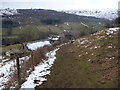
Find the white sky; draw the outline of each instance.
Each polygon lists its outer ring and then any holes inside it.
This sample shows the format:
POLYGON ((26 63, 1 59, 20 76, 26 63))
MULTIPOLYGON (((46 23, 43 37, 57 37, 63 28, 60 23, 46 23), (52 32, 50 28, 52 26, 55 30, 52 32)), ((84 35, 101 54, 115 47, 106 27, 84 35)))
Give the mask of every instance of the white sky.
POLYGON ((120 1, 120 0, 0 0, 0 8, 34 8, 49 9, 60 10, 64 10, 79 9, 101 9, 116 8, 117 10, 118 6, 118 1, 120 1))

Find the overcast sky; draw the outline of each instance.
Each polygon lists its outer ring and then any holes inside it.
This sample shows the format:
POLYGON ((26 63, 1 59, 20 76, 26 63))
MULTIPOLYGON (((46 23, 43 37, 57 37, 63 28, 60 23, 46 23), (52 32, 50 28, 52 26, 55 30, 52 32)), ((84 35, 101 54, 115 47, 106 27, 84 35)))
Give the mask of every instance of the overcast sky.
POLYGON ((46 9, 61 10, 69 10, 73 9, 71 10, 78 9, 101 9, 116 8, 117 10, 118 6, 118 1, 120 1, 120 0, 0 0, 0 8, 13 8, 11 9, 16 8, 14 9, 18 8, 17 9, 23 8, 21 9, 26 8, 37 8, 46 9))

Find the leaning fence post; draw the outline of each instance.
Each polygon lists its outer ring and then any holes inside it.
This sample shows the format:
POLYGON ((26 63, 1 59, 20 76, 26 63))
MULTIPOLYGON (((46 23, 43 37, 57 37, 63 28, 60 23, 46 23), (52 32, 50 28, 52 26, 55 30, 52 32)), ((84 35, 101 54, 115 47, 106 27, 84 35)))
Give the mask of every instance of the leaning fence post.
POLYGON ((16 60, 17 72, 17 77, 18 83, 18 87, 20 87, 21 83, 20 69, 19 58, 19 57, 17 54, 16 60))

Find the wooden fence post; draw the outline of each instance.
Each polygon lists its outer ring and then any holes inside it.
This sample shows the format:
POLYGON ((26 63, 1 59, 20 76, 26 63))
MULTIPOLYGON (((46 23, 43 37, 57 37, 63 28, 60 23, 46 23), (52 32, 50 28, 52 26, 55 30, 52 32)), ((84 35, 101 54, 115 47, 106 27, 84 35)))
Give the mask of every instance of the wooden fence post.
POLYGON ((17 71, 17 75, 18 85, 19 88, 21 85, 21 81, 20 70, 19 57, 17 54, 16 61, 17 71))
POLYGON ((34 57, 32 56, 34 56, 32 51, 31 50, 31 54, 32 64, 32 70, 34 70, 34 57))

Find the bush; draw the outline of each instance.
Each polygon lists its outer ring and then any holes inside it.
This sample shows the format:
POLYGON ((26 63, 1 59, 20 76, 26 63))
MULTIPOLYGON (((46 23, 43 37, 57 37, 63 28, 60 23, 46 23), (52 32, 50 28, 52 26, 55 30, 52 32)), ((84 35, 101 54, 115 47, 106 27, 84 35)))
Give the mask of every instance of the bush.
POLYGON ((111 23, 106 23, 105 26, 105 28, 110 28, 111 27, 111 23))
POLYGON ((85 31, 81 31, 80 36, 85 36, 86 34, 86 32, 85 31))
POLYGON ((17 44, 21 43, 19 39, 20 38, 2 38, 2 45, 9 46, 7 45, 17 44))
POLYGON ((119 17, 115 19, 115 23, 118 24, 120 24, 120 17, 119 17))
POLYGON ((20 25, 17 21, 7 20, 2 20, 2 26, 3 28, 16 27, 20 25))
POLYGON ((43 60, 41 59, 46 59, 46 58, 45 54, 50 51, 54 49, 53 48, 52 46, 45 46, 41 48, 40 48, 35 51, 34 50, 33 56, 34 64, 35 66, 41 62, 43 60))
POLYGON ((48 38, 48 37, 51 33, 53 35, 57 33, 52 32, 40 31, 37 29, 31 30, 33 29, 27 28, 25 29, 23 29, 20 33, 19 37, 21 42, 26 42, 35 40, 39 40, 48 38))
POLYGON ((33 30, 25 29, 26 30, 22 30, 20 33, 20 36, 19 37, 21 41, 31 41, 37 38, 38 38, 38 32, 33 30))

